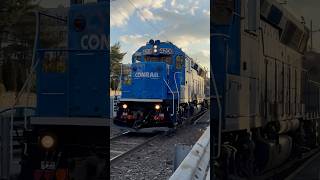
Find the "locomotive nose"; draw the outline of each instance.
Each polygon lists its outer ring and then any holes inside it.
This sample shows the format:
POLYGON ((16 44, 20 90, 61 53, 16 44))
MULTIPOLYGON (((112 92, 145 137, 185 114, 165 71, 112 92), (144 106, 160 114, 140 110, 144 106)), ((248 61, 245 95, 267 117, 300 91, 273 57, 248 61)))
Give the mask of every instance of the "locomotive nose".
POLYGON ((159 65, 156 69, 157 72, 162 72, 163 70, 164 69, 160 66, 159 65))

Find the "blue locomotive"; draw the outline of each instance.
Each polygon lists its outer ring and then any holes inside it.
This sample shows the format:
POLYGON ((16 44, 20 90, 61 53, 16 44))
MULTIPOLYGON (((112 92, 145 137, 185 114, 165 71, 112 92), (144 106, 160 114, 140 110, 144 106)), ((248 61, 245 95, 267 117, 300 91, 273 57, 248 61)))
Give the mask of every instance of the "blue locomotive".
POLYGON ((306 52, 310 32, 307 26, 275 0, 252 0, 248 1, 234 0, 214 0, 212 4, 212 15, 211 58, 212 86, 211 113, 213 131, 215 135, 215 159, 218 165, 216 170, 223 179, 230 179, 230 175, 244 177, 252 177, 279 166, 288 160, 319 144, 319 84, 312 79, 306 65, 313 66, 304 56, 306 52))
POLYGON ((182 123, 186 119, 202 110, 207 104, 205 98, 205 86, 206 70, 203 68, 179 48, 170 42, 163 42, 151 39, 146 45, 141 47, 133 54, 132 58, 131 73, 127 76, 122 78, 122 93, 118 107, 117 115, 114 119, 114 124, 133 130, 149 129, 154 130, 162 130, 168 128, 173 128, 182 123))
MULTIPOLYGON (((36 115, 30 119, 30 128, 25 131, 25 143, 22 161, 20 179, 98 179, 103 171, 108 155, 107 141, 108 133, 108 123, 109 77, 109 43, 107 39, 109 31, 108 24, 109 3, 105 0, 83 4, 79 1, 72 1, 66 19, 41 12, 37 13, 37 26, 36 47, 34 67, 37 75, 37 102, 36 115), (51 48, 45 47, 43 42, 43 21, 57 23, 49 35, 55 37, 54 33, 60 34, 67 33, 66 47, 61 48, 60 44, 63 40, 60 35, 58 44, 51 48), (91 163, 90 168, 86 166, 91 163)), ((102 179, 107 179, 107 173, 103 172, 102 179)))

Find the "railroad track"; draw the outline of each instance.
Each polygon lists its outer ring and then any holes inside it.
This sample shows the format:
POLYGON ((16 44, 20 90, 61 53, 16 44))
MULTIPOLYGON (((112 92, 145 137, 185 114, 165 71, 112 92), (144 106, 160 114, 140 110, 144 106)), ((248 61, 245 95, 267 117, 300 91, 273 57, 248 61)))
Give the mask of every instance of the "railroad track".
MULTIPOLYGON (((132 135, 129 131, 127 132, 117 134, 110 138, 110 163, 113 163, 125 156, 131 153, 145 145, 158 137, 162 135, 164 135, 164 133, 158 132, 160 133, 146 134, 132 133, 132 135)), ((192 125, 198 123, 198 120, 206 114, 207 110, 204 110, 198 114, 188 118, 188 121, 191 121, 192 125)))
POLYGON ((121 158, 131 153, 145 145, 160 136, 164 134, 161 133, 149 134, 139 134, 135 133, 134 135, 130 136, 127 135, 130 133, 124 133, 110 138, 110 163, 114 163, 115 162, 121 158))
POLYGON ((286 163, 278 167, 273 169, 266 172, 262 175, 257 177, 251 178, 253 179, 272 180, 284 180, 282 179, 288 180, 292 179, 294 175, 298 173, 305 165, 309 161, 314 159, 314 157, 318 157, 320 153, 320 148, 316 148, 316 149, 311 150, 308 152, 303 153, 301 157, 292 159, 287 161, 286 163))
POLYGON ((320 152, 320 148, 316 148, 306 155, 305 156, 303 159, 296 163, 294 169, 286 173, 286 177, 282 179, 289 180, 294 179, 295 176, 303 169, 308 165, 314 161, 318 156, 319 158, 320 152))
POLYGON ((110 136, 110 141, 113 140, 117 139, 117 138, 121 137, 130 133, 131 132, 127 131, 125 132, 117 133, 117 134, 111 137, 110 136))
POLYGON ((198 117, 194 120, 193 121, 193 125, 204 123, 206 123, 204 124, 210 123, 210 119, 209 117, 208 121, 203 121, 203 117, 204 117, 208 114, 205 114, 210 112, 206 109, 207 110, 205 110, 197 115, 196 117, 198 117))

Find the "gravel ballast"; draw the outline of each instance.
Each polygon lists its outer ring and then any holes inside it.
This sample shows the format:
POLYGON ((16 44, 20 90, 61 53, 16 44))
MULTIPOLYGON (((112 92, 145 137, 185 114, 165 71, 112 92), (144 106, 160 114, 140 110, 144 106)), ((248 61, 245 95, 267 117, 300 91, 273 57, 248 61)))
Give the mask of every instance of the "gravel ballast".
MULTIPOLYGON (((134 179, 143 180, 167 180, 173 173, 174 148, 175 144, 194 145, 195 143, 201 136, 208 124, 199 124, 195 125, 186 125, 180 129, 172 136, 161 136, 147 144, 141 148, 133 152, 129 155, 118 161, 110 166, 110 179, 117 180, 136 180, 134 179)), ((201 118, 206 119, 210 118, 209 117, 209 111, 201 118)))

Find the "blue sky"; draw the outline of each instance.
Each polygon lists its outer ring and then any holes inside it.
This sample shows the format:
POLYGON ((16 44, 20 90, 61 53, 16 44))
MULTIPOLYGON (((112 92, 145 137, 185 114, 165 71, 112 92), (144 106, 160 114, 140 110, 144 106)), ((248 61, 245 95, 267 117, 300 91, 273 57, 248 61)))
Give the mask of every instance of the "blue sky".
POLYGON ((111 30, 110 39, 111 43, 120 42, 123 51, 128 53, 124 58, 124 63, 129 63, 131 60, 131 55, 141 46, 151 39, 158 39, 162 41, 170 41, 175 44, 187 53, 191 57, 196 60, 202 65, 209 68, 210 54, 210 15, 209 11, 210 5, 210 0, 117 0, 111 2, 110 10, 111 12, 111 30))
MULTIPOLYGON (((111 0, 112 23, 111 28, 111 43, 118 41, 123 45, 123 50, 132 53, 134 49, 144 43, 150 38, 169 39, 174 42, 183 46, 183 47, 189 55, 202 61, 206 61, 204 56, 209 54, 208 43, 197 43, 197 40, 203 41, 209 32, 208 24, 209 16, 204 16, 205 14, 209 15, 209 0, 136 0, 131 0, 147 17, 151 16, 149 20, 153 24, 159 28, 156 30, 149 25, 139 17, 138 11, 131 6, 128 0, 111 0), (189 39, 189 48, 187 38, 192 37, 194 38, 189 39), (126 43, 123 43, 124 39, 126 43)), ((297 15, 297 17, 304 16, 309 27, 311 18, 313 21, 314 29, 320 29, 320 20, 319 16, 320 0, 288 0, 288 4, 284 5, 297 15)), ((41 4, 45 7, 57 7, 59 4, 64 5, 69 5, 69 0, 42 0, 41 4)), ((320 32, 318 33, 314 33, 314 46, 320 51, 320 32)), ((129 61, 130 57, 126 56, 124 61, 129 61)), ((87 1, 95 1, 93 0, 84 0, 87 1)), ((282 2, 285 0, 277 0, 282 2)))

